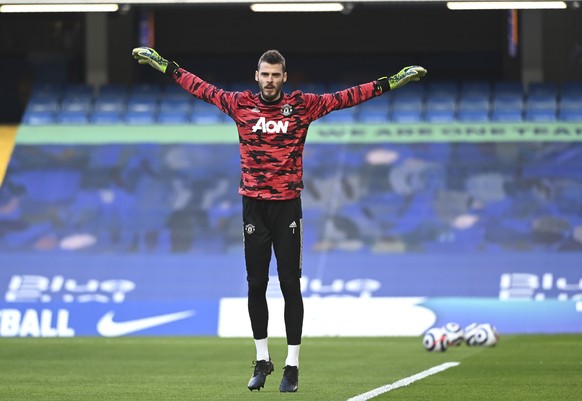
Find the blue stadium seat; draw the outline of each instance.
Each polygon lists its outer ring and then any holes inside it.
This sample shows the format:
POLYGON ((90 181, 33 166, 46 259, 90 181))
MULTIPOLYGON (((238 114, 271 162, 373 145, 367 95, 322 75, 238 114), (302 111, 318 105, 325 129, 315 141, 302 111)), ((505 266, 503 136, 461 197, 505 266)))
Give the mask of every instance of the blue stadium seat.
POLYGON ((534 96, 548 96, 556 98, 558 94, 558 88, 557 84, 553 83, 541 82, 534 82, 529 84, 527 89, 527 93, 529 97, 534 96))
POLYGON ((509 82, 500 81, 493 83, 493 91, 492 95, 496 98, 503 98, 508 95, 511 98, 516 95, 523 96, 523 87, 521 82, 513 81, 509 82))
POLYGON ((49 125, 55 123, 55 113, 52 111, 27 111, 23 116, 22 121, 24 124, 31 125, 49 125))
POLYGON ((136 95, 130 97, 127 102, 127 112, 143 112, 154 113, 158 111, 159 107, 158 100, 156 96, 144 95, 136 95))
POLYGON ((556 121, 557 115, 555 108, 549 108, 545 109, 541 108, 535 109, 537 108, 531 108, 526 110, 525 116, 525 120, 531 122, 552 122, 556 121))
POLYGON ((532 94, 527 97, 525 105, 527 109, 557 109, 557 101, 555 95, 547 94, 532 94))
POLYGON ((505 94, 507 95, 494 96, 491 103, 493 110, 502 109, 512 109, 523 110, 523 94, 505 94))
POLYGON ((126 107, 126 103, 124 99, 120 97, 100 97, 95 100, 94 105, 94 111, 101 112, 114 112, 119 113, 125 111, 126 107))
POLYGON ((459 93, 460 97, 473 97, 473 96, 489 98, 491 94, 491 84, 486 81, 462 81, 460 85, 460 89, 459 93))
POLYGON ((464 110, 485 109, 489 109, 490 105, 490 99, 488 94, 482 93, 468 93, 466 94, 461 94, 457 102, 458 108, 464 110))
POLYGON ((427 86, 427 96, 444 95, 444 96, 456 98, 458 96, 459 86, 457 82, 443 81, 442 82, 436 81, 428 81, 427 86))
POLYGON ((558 116, 560 121, 573 122, 582 122, 582 109, 563 109, 559 111, 559 116, 558 116))
POLYGON ((498 122, 519 122, 523 121, 523 113, 521 109, 515 108, 497 108, 492 111, 491 116, 491 121, 498 122))
POLYGON ((186 111, 180 110, 171 111, 170 109, 165 111, 160 111, 157 118, 157 122, 160 124, 177 125, 184 124, 188 124, 190 121, 190 113, 186 111))
POLYGON ((86 111, 62 111, 56 114, 56 122, 60 124, 71 125, 83 125, 89 123, 88 115, 86 111))
POLYGON ((489 122, 489 111, 483 108, 481 109, 459 109, 457 116, 458 121, 463 122, 489 122))
POLYGON ((421 109, 415 109, 413 110, 393 110, 391 114, 391 118, 390 118, 393 122, 400 123, 418 123, 422 121, 421 114, 421 109))
POLYGON ((422 98, 414 96, 409 97, 400 97, 394 98, 391 105, 391 109, 395 112, 408 111, 419 111, 423 109, 423 102, 422 98))
POLYGON ((456 108, 456 99, 451 95, 434 95, 428 94, 425 103, 425 107, 427 111, 454 111, 456 108))
POLYGON ((191 114, 190 121, 195 124, 216 124, 224 122, 225 116, 220 110, 216 109, 196 110, 191 114))
POLYGON ((455 112, 454 107, 450 109, 441 109, 431 110, 427 109, 424 115, 424 119, 426 122, 439 123, 450 123, 455 121, 455 112))
POLYGON ((90 123, 97 125, 111 125, 122 124, 123 120, 121 116, 121 112, 116 110, 112 111, 108 110, 104 111, 95 110, 90 116, 90 123))
POLYGON ((147 111, 137 111, 127 110, 123 118, 124 122, 128 125, 151 125, 156 123, 155 113, 147 111))
POLYGON ((192 110, 192 106, 193 102, 190 95, 186 97, 180 96, 181 97, 175 96, 177 97, 163 97, 160 102, 159 107, 160 112, 176 111, 185 112, 189 112, 192 110))
POLYGON ((370 108, 368 109, 360 109, 358 120, 362 123, 385 123, 389 121, 389 108, 370 108))
POLYGON ((582 109, 582 93, 580 94, 575 94, 571 93, 573 94, 563 94, 560 99, 559 103, 559 107, 561 110, 564 109, 582 109))
POLYGON ((60 108, 60 101, 57 97, 49 96, 37 96, 39 95, 33 97, 28 101, 26 109, 27 111, 46 112, 57 112, 60 108))
POLYGON ((61 101, 61 111, 80 112, 78 111, 88 112, 92 110, 93 106, 93 102, 92 95, 71 94, 67 94, 61 101))
POLYGON ((569 81, 561 84, 560 89, 560 95, 562 96, 566 95, 577 96, 582 96, 582 81, 569 81))

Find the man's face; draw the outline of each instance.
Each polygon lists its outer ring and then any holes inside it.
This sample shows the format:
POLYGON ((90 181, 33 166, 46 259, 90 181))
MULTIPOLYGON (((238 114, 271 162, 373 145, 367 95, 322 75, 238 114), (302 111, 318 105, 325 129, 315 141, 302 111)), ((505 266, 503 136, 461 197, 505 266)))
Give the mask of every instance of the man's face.
POLYGON ((261 95, 262 98, 267 101, 273 101, 278 100, 281 94, 283 84, 287 79, 287 73, 283 71, 283 66, 280 64, 271 64, 264 62, 259 65, 259 69, 255 74, 255 79, 258 83, 261 95))

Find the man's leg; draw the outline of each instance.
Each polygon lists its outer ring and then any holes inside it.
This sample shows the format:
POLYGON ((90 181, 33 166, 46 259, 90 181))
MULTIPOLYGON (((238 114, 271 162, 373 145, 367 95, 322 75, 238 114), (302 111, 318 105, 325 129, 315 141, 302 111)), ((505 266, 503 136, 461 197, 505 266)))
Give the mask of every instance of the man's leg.
POLYGON ((256 351, 256 356, 254 372, 247 386, 251 391, 255 389, 259 390, 264 386, 267 376, 273 371, 274 367, 270 359, 268 348, 268 309, 266 297, 266 293, 268 282, 268 273, 271 254, 271 237, 264 223, 263 214, 264 202, 243 196, 243 214, 244 248, 248 286, 248 308, 256 351))
POLYGON ((277 214, 273 214, 275 222, 272 226, 274 251, 277 259, 277 264, 280 286, 285 301, 284 316, 288 348, 288 354, 286 359, 283 378, 280 387, 280 392, 295 392, 298 388, 298 377, 299 355, 304 315, 304 308, 300 285, 302 257, 302 215, 300 198, 278 204, 277 214))

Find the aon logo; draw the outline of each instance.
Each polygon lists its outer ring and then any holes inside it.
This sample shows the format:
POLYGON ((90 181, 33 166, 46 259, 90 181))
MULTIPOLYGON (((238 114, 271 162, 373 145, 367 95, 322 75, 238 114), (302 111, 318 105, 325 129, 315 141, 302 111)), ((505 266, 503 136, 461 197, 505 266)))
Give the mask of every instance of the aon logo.
POLYGON ((252 128, 252 131, 255 132, 260 131, 264 133, 287 133, 289 121, 266 121, 265 117, 261 117, 257 122, 252 128))

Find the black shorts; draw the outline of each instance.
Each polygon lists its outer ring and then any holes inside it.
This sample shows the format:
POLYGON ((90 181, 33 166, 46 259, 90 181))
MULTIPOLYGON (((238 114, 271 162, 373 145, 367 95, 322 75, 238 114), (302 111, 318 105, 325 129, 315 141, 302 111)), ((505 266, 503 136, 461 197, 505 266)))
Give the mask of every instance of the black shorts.
POLYGON ((243 214, 244 248, 247 276, 247 280, 251 282, 267 282, 269 275, 269 266, 273 248, 277 262, 277 269, 280 281, 294 280, 301 277, 302 261, 302 211, 300 198, 289 200, 263 200, 242 196, 243 214))

